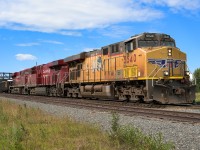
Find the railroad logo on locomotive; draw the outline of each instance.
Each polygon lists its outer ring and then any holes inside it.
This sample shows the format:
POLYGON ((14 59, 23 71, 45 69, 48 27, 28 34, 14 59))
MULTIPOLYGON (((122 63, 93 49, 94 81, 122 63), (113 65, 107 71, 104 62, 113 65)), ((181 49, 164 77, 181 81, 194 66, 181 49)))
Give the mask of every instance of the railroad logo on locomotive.
POLYGON ((152 64, 156 64, 160 67, 164 68, 169 67, 170 64, 173 64, 173 68, 178 68, 180 66, 181 62, 184 62, 180 60, 168 59, 164 60, 166 59, 148 59, 148 62, 152 64))

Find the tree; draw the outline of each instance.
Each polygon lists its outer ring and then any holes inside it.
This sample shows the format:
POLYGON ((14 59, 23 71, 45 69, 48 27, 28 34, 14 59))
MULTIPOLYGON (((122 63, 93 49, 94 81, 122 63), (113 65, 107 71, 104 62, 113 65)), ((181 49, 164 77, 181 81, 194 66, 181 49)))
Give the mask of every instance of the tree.
POLYGON ((194 72, 194 74, 193 74, 196 79, 196 85, 197 83, 196 87, 196 91, 199 92, 200 92, 200 68, 197 68, 194 72))

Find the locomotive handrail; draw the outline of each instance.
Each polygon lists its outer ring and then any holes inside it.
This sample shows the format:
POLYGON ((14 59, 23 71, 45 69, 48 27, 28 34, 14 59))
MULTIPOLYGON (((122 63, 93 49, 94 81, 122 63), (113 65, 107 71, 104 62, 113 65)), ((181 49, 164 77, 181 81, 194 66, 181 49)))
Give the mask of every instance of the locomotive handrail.
POLYGON ((60 82, 61 84, 66 78, 67 80, 67 78, 69 75, 69 73, 66 73, 60 82))
POLYGON ((155 68, 150 74, 148 77, 149 78, 153 72, 157 69, 157 64, 155 64, 155 68))
POLYGON ((166 64, 163 64, 160 68, 154 75, 152 78, 152 87, 154 87, 153 80, 156 75, 166 64))

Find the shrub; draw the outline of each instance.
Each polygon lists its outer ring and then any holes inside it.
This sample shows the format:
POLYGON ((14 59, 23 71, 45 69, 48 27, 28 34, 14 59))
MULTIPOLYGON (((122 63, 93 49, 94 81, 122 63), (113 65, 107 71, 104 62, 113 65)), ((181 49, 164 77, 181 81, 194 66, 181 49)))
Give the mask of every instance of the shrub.
POLYGON ((135 127, 128 125, 130 126, 120 126, 119 123, 119 115, 115 113, 112 114, 112 119, 110 137, 111 139, 117 141, 115 142, 119 143, 120 147, 124 149, 130 149, 130 150, 134 149, 161 150, 166 150, 173 149, 175 148, 173 144, 169 142, 163 142, 163 137, 161 133, 159 133, 153 136, 154 135, 144 135, 141 131, 141 130, 135 127))

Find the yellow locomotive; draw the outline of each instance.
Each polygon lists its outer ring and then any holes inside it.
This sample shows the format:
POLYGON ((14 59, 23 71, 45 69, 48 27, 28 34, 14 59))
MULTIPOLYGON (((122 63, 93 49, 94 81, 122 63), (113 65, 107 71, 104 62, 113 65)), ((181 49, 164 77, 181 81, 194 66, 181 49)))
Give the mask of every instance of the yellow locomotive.
POLYGON ((186 62, 186 54, 176 47, 175 40, 166 34, 154 33, 141 33, 143 34, 136 35, 124 41, 105 46, 100 49, 82 53, 65 58, 64 61, 69 64, 69 80, 65 82, 63 86, 65 92, 68 97, 82 97, 99 98, 112 99, 124 101, 142 101, 149 102, 154 100, 163 104, 173 104, 192 103, 195 98, 195 85, 192 84, 189 79, 189 73, 186 62))

